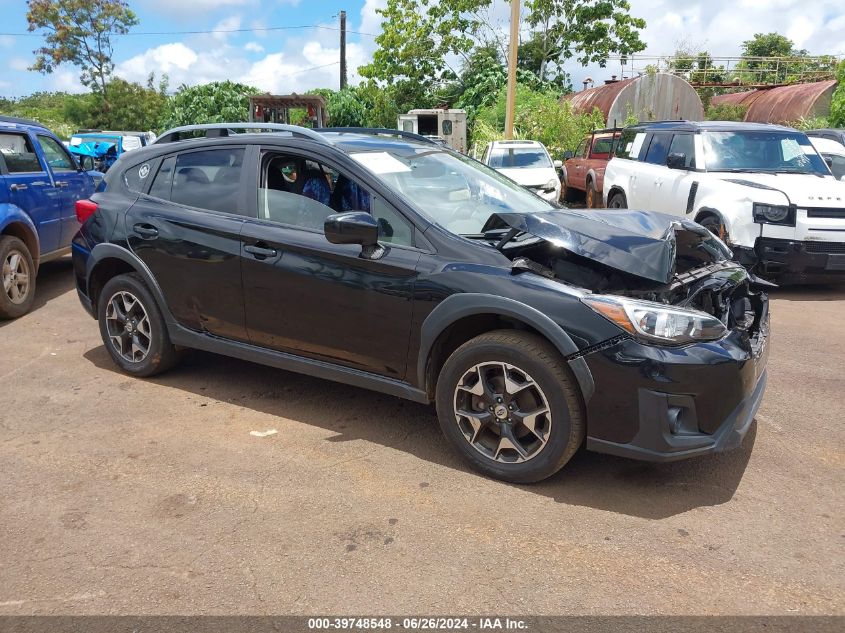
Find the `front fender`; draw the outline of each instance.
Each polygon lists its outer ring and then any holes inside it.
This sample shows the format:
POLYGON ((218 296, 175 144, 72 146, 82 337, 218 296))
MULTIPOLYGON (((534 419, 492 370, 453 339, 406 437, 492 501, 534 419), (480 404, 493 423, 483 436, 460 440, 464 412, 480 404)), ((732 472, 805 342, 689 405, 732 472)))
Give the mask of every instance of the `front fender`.
POLYGON ((518 301, 499 296, 475 293, 462 293, 447 297, 428 315, 422 324, 419 353, 417 361, 417 376, 424 380, 427 364, 433 347, 439 335, 451 325, 461 319, 473 315, 492 314, 510 318, 523 322, 535 329, 552 343, 566 361, 575 376, 586 404, 592 397, 595 387, 591 372, 583 358, 578 357, 568 361, 568 358, 578 353, 579 349, 569 334, 547 316, 538 310, 518 301))

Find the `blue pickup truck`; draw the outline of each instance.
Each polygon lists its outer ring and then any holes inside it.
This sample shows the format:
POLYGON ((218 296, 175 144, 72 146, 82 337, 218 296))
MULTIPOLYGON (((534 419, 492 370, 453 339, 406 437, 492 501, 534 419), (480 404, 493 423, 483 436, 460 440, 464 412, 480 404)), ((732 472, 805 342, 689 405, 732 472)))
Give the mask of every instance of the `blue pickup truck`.
POLYGON ((94 175, 83 170, 58 138, 44 126, 33 121, 0 116, 0 258, 2 285, 0 292, 0 319, 17 318, 30 310, 34 297, 36 275, 40 264, 69 253, 71 240, 79 227, 75 211, 75 202, 93 195, 95 187, 94 175))

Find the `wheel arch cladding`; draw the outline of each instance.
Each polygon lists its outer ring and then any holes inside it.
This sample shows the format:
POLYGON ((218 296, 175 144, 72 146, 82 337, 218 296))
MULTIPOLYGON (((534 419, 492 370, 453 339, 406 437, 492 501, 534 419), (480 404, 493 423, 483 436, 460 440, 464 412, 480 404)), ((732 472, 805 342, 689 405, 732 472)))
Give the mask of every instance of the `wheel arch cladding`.
POLYGON ((450 296, 440 303, 428 316, 422 324, 419 353, 417 360, 417 378, 420 387, 429 394, 433 394, 440 368, 452 352, 465 342, 485 332, 506 328, 530 331, 549 341, 561 355, 561 360, 573 373, 585 404, 594 394, 595 387, 591 373, 582 357, 567 361, 567 357, 576 354, 580 351, 570 336, 550 318, 534 308, 514 300, 499 296, 470 293, 463 293, 450 296))
POLYGON ((727 231, 729 224, 724 214, 715 208, 706 206, 698 209, 693 220, 700 223, 702 219, 708 216, 713 216, 718 218, 727 231))
POLYGON ((175 322, 164 300, 163 294, 158 284, 150 271, 143 261, 125 248, 109 243, 97 244, 91 252, 87 266, 87 274, 88 294, 96 311, 97 299, 97 294, 108 281, 115 276, 121 274, 136 273, 140 276, 153 296, 161 312, 165 322, 169 325, 175 322))
POLYGON ((15 237, 21 240, 30 252, 37 274, 40 258, 40 246, 37 232, 34 225, 21 218, 10 218, 0 231, 0 235, 7 235, 15 237))

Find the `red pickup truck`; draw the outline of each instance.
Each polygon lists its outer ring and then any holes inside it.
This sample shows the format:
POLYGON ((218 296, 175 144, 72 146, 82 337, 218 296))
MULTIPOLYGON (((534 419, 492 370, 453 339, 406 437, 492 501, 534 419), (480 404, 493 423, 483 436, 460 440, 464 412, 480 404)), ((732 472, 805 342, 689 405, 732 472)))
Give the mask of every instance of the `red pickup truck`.
POLYGON ((622 130, 615 128, 595 131, 583 139, 575 153, 569 152, 564 154, 565 161, 562 171, 563 190, 562 195, 564 201, 571 202, 583 195, 589 208, 597 208, 602 206, 602 194, 603 180, 606 166, 613 154, 613 150, 622 130))

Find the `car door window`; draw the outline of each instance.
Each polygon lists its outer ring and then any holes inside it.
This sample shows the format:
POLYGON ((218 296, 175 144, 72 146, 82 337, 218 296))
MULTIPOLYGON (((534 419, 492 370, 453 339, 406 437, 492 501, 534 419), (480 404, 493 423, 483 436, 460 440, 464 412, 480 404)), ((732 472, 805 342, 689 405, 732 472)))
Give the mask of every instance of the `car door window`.
POLYGON ((311 230, 322 230, 326 219, 332 214, 353 211, 363 211, 371 214, 377 220, 379 228, 379 239, 384 242, 409 246, 413 245, 413 226, 388 204, 350 177, 326 165, 294 155, 266 154, 262 162, 261 181, 259 191, 259 217, 283 224, 311 230))
POLYGON ((685 155, 685 167, 688 169, 695 169, 695 157, 694 136, 691 134, 675 134, 670 145, 669 154, 677 153, 681 153, 685 155))
POLYGON ((209 150, 187 152, 177 155, 170 196, 172 202, 202 209, 232 213, 237 213, 244 149, 240 148, 221 148, 209 150))
POLYGON ((77 171, 77 167, 66 150, 54 139, 49 137, 39 135, 38 139, 44 153, 47 163, 54 172, 73 172, 77 171))
POLYGON ((837 179, 841 179, 845 174, 845 156, 833 154, 822 155, 824 158, 830 161, 830 168, 832 172, 837 179))
POLYGON ((150 196, 166 200, 170 200, 173 173, 175 168, 176 160, 176 156, 172 156, 165 159, 162 163, 151 186, 149 193, 150 196))
POLYGON ((7 170, 10 174, 40 172, 42 169, 37 157, 27 136, 19 134, 10 134, 4 133, 0 135, 0 153, 7 170))
POLYGON ((576 157, 581 158, 585 158, 587 154, 587 149, 589 144, 589 140, 583 140, 579 146, 576 153, 576 157))
POLYGON ((672 138, 672 134, 660 133, 654 133, 645 158, 645 162, 658 165, 665 165, 669 150, 669 146, 672 138))

